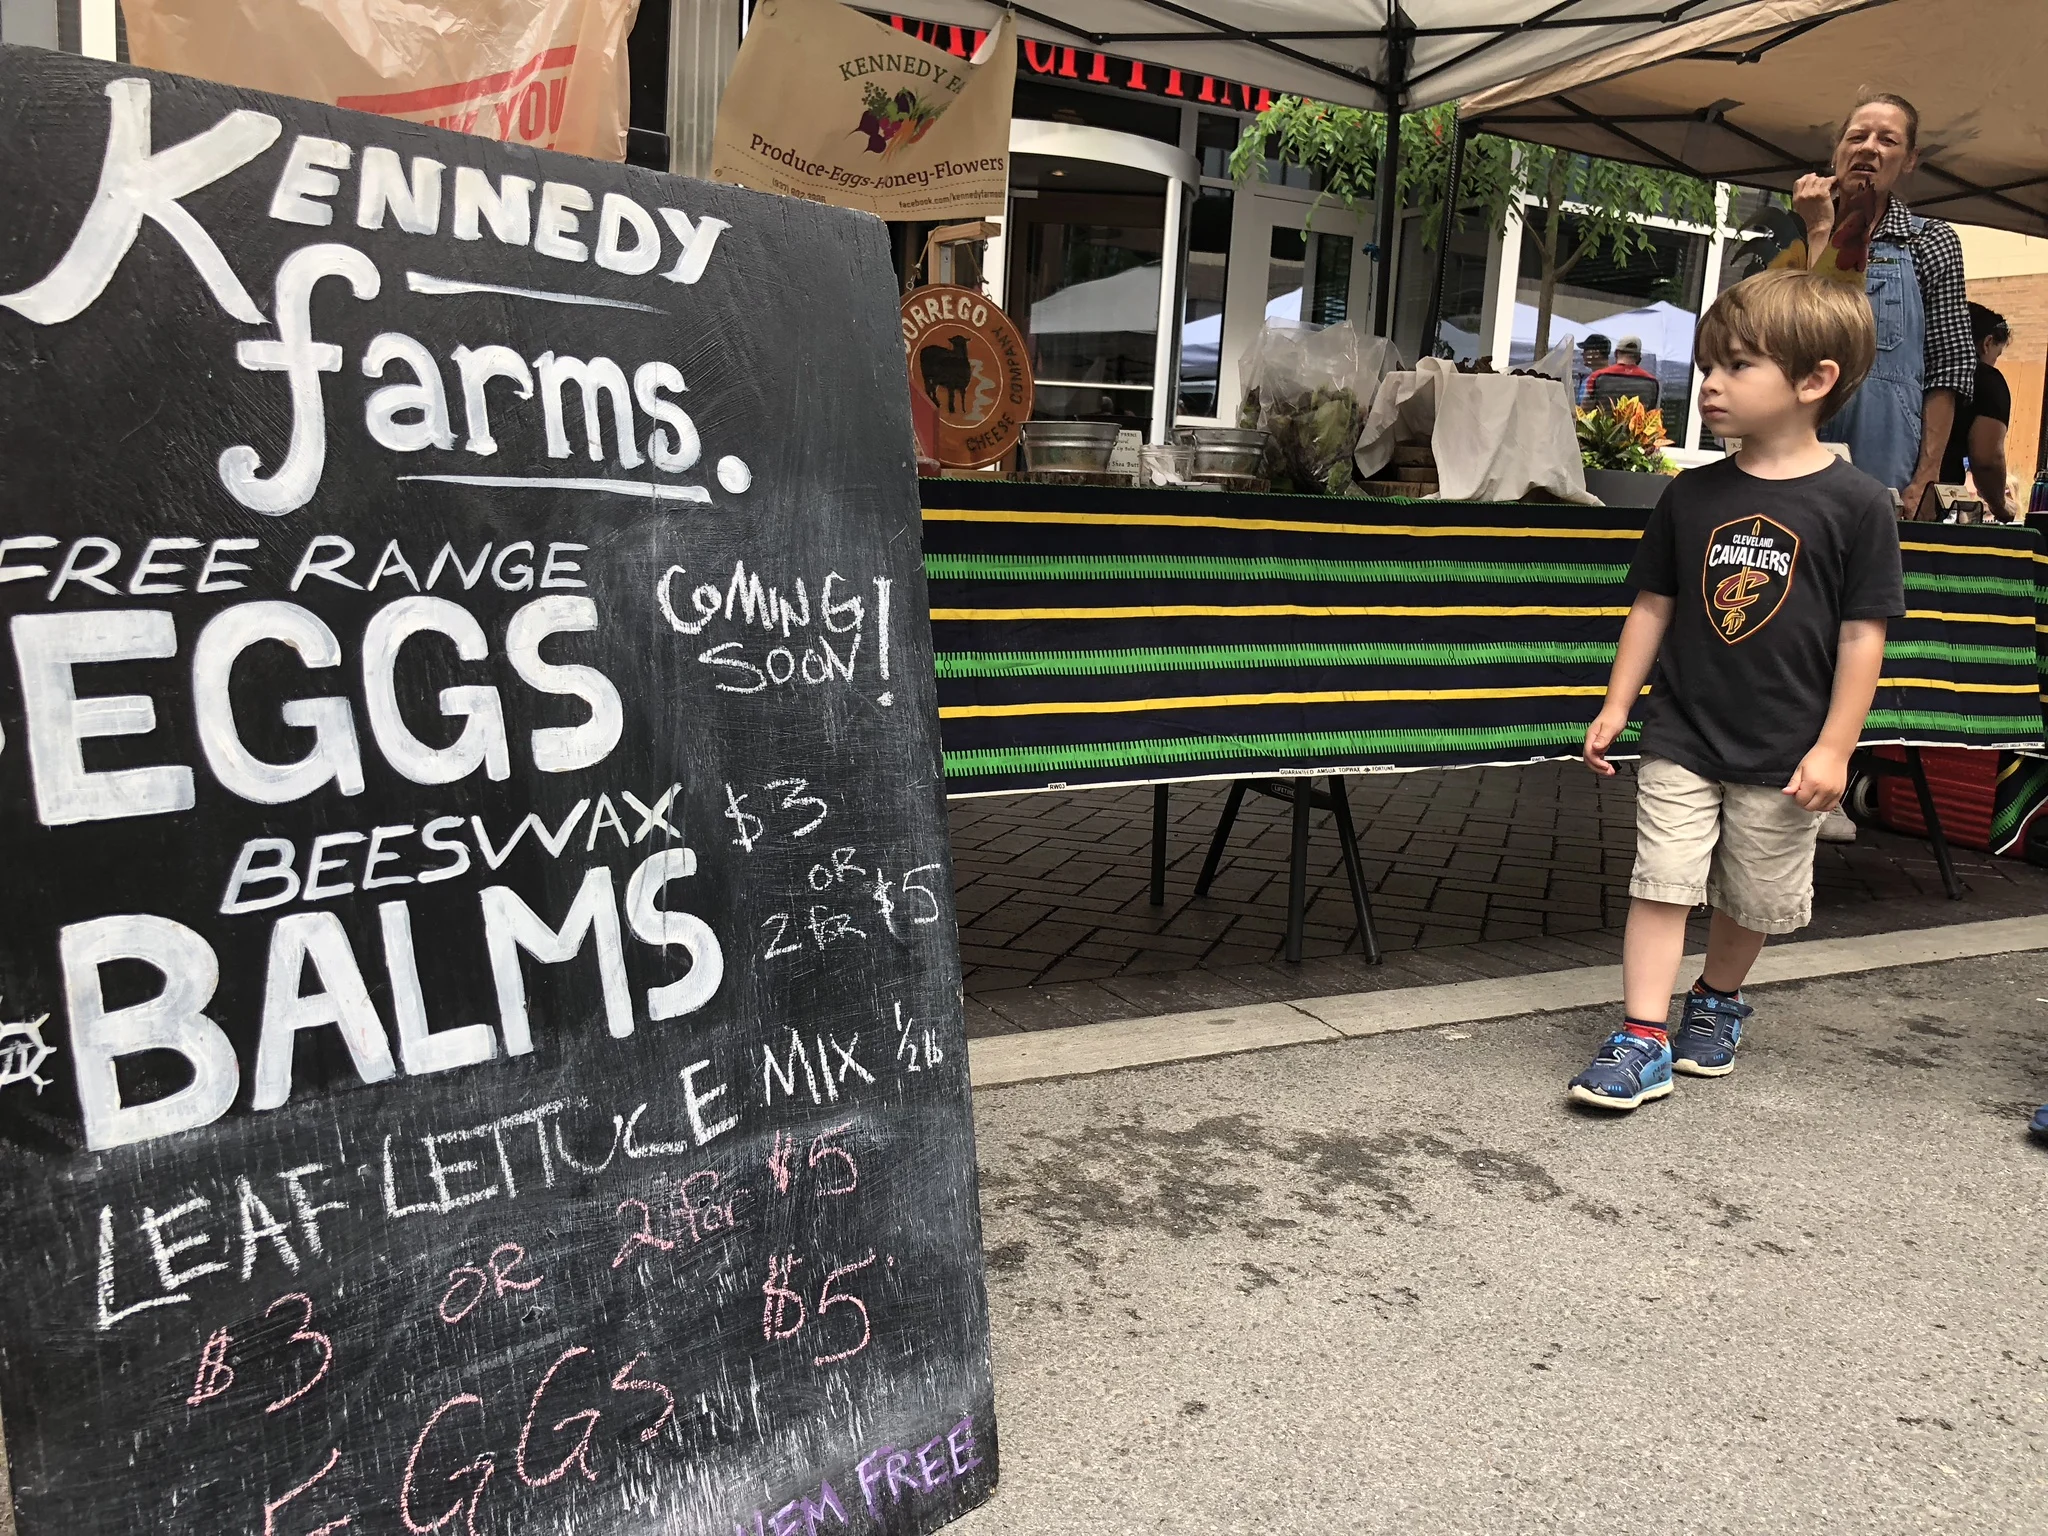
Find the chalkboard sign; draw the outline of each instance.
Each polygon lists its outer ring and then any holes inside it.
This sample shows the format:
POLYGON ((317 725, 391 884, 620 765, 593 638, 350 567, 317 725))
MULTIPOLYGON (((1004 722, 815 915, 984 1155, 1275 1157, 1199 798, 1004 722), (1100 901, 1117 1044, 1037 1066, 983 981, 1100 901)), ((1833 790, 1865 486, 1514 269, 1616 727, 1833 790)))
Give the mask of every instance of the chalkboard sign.
POLYGON ((21 1536, 143 1531, 218 1536, 927 1532, 989 1496, 997 1469, 958 972, 902 353, 883 226, 868 217, 35 50, 0 49, 0 1003, 0 1396, 21 1536))

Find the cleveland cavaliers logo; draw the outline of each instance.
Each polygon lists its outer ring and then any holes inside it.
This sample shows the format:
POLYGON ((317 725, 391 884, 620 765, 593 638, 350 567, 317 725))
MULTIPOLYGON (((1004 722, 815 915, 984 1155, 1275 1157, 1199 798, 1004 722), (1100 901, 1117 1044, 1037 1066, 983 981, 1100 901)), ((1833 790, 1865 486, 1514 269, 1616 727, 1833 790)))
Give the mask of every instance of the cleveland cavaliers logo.
POLYGON ((1774 520, 1756 517, 1723 524, 1712 532, 1703 570, 1703 589, 1711 621, 1723 640, 1733 644, 1748 638, 1768 623, 1782 605, 1793 583, 1799 549, 1799 538, 1774 520))

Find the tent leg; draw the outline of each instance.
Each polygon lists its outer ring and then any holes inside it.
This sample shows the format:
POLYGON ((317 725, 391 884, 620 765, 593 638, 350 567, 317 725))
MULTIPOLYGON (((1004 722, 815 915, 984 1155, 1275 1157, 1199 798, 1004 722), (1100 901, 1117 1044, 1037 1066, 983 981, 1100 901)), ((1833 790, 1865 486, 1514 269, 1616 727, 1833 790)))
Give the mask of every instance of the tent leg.
POLYGON ((1394 268, 1399 236, 1402 104, 1406 91, 1410 35, 1402 28, 1399 3, 1390 6, 1390 34, 1388 38, 1387 80, 1382 90, 1387 116, 1385 144, 1375 183, 1376 234, 1377 257, 1374 282, 1373 330, 1378 336, 1391 337, 1394 305, 1394 268))
POLYGON ((1399 236, 1400 197, 1399 192, 1401 110, 1396 106, 1388 111, 1386 145, 1375 182, 1377 260, 1375 269, 1374 332, 1383 337, 1390 335, 1393 319, 1393 297, 1394 262, 1399 236))
POLYGON ((1451 257, 1452 237, 1456 224, 1465 145, 1468 135, 1454 106, 1446 188, 1438 232, 1438 257, 1432 279, 1429 302, 1421 338, 1419 357, 1435 356, 1439 345, 1443 303, 1451 257))

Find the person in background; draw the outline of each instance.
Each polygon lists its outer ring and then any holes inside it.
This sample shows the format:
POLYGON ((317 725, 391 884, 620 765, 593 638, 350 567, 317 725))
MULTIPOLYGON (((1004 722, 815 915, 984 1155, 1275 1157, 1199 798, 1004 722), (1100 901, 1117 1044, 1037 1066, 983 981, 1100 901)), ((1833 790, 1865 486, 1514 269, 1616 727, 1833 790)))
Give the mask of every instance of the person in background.
POLYGON ((2005 317, 1974 301, 1967 306, 1978 355, 1972 399, 1958 407, 1940 472, 1940 484, 1963 485, 1967 472, 1992 516, 2007 518, 2007 471, 2005 441, 2012 410, 2011 390, 1996 365, 2010 343, 2010 330, 2005 317))
POLYGON ((1975 385, 1977 356, 1970 334, 1961 243, 1951 225, 1915 216, 1892 192, 1901 178, 1917 167, 1918 110, 1901 96, 1873 93, 1857 104, 1837 141, 1831 175, 1804 175, 1796 185, 1793 208, 1806 227, 1805 264, 1813 268, 1843 253, 1830 247, 1840 204, 1859 225, 1871 198, 1879 209, 1869 230, 1865 286, 1878 327, 1877 363, 1856 396, 1824 429, 1823 439, 1847 443, 1855 464, 1900 493, 1906 516, 1914 517, 1941 467, 1959 401, 1967 401, 1975 385))
POLYGON ((1625 336, 1615 345, 1613 362, 1589 375, 1584 386, 1584 398, 1589 405, 1597 398, 1597 380, 1611 377, 1652 380, 1656 377, 1642 367, 1643 346, 1639 336, 1625 336))
POLYGON ((1578 398, 1582 404, 1590 403, 1590 379, 1593 374, 1607 366, 1611 358, 1611 341, 1606 335, 1596 332, 1588 335, 1582 343, 1581 358, 1584 372, 1580 379, 1578 387, 1578 398))

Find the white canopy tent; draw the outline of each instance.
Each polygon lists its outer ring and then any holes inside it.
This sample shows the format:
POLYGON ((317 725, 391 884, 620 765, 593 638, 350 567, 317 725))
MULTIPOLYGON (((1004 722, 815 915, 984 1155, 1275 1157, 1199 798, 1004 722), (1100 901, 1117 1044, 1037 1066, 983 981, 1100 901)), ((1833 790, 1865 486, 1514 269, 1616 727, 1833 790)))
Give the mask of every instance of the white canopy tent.
POLYGON ((1007 7, 985 0, 920 0, 914 12, 930 20, 990 27, 1005 8, 1014 11, 1020 36, 1116 54, 1353 106, 1407 110, 1440 103, 1686 20, 1713 15, 1745 0, 1256 0, 1043 0, 1007 7))
MULTIPOLYGON (((1341 104, 1398 113, 1447 101, 1691 19, 1710 17, 1746 0, 1031 0, 1030 5, 1000 5, 991 0, 919 0, 914 13, 931 21, 988 27, 1010 9, 1022 37, 1129 57, 1341 104)), ((1384 331, 1391 306, 1391 263, 1379 264, 1374 315, 1384 331)), ((1392 249, 1397 209, 1385 198, 1378 209, 1380 249, 1392 249)), ((1388 135, 1389 151, 1398 155, 1399 134, 1388 135)))
POLYGON ((1921 169, 1905 194, 1917 213, 2037 235, 2048 235, 2048 119, 2040 98, 2048 79, 2048 4, 2040 0, 1746 0, 1745 4, 1591 53, 1466 97, 1460 107, 1467 128, 1746 185, 1789 190, 1801 174, 1826 167, 1843 118, 1860 91, 1889 91, 1911 98, 1920 112, 1921 169))

